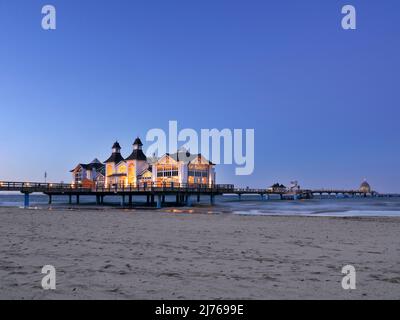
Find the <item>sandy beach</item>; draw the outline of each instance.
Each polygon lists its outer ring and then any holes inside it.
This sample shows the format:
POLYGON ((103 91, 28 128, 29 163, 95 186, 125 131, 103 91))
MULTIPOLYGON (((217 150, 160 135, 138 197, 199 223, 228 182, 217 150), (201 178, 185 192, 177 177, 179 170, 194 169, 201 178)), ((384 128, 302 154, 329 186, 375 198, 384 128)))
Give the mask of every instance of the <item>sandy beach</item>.
POLYGON ((191 213, 184 212, 170 213, 171 209, 155 210, 125 210, 114 208, 95 210, 89 208, 77 210, 57 209, 26 210, 14 208, 0 208, 0 299, 384 299, 400 299, 400 218, 332 218, 324 217, 244 216, 225 213, 207 214, 208 209, 196 209, 191 213), (55 266, 57 273, 57 290, 44 291, 41 287, 41 267, 49 264, 55 266), (348 264, 354 265, 357 272, 357 290, 346 291, 341 288, 341 268, 348 264))

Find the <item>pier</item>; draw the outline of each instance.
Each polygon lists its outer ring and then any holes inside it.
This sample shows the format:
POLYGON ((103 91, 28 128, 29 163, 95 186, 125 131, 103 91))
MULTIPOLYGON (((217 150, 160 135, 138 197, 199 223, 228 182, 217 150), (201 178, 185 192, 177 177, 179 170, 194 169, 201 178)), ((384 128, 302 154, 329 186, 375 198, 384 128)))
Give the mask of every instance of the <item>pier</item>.
POLYGON ((273 197, 282 200, 290 200, 311 199, 315 197, 331 196, 340 197, 356 197, 397 196, 395 195, 381 195, 373 191, 366 193, 356 190, 336 190, 332 189, 300 190, 293 191, 241 188, 235 188, 234 185, 224 184, 208 185, 190 184, 172 184, 174 183, 160 184, 147 183, 135 185, 120 185, 98 186, 90 188, 79 185, 58 183, 4 182, 0 182, 0 191, 10 191, 19 192, 24 195, 24 207, 29 207, 30 201, 30 195, 33 193, 41 193, 48 196, 48 203, 51 204, 54 196, 65 196, 70 204, 74 203, 79 204, 81 196, 92 196, 96 201, 97 206, 105 203, 104 200, 106 196, 120 196, 121 206, 133 206, 133 201, 135 196, 139 196, 146 197, 146 205, 161 208, 166 202, 166 196, 174 196, 176 200, 175 204, 190 206, 195 201, 200 202, 201 197, 207 197, 211 205, 215 204, 215 196, 222 195, 236 195, 238 200, 242 200, 246 196, 257 196, 258 200, 263 201, 269 200, 273 197))
POLYGON ((0 182, 0 191, 10 191, 21 192, 24 196, 24 207, 29 207, 31 193, 41 193, 49 196, 49 204, 52 203, 53 196, 65 196, 70 204, 74 203, 79 204, 81 196, 93 196, 96 200, 96 204, 100 205, 104 203, 104 198, 108 196, 119 196, 121 200, 121 206, 127 205, 132 206, 133 202, 135 196, 146 196, 146 203, 150 206, 162 207, 166 200, 166 196, 175 196, 177 205, 191 205, 194 198, 199 202, 201 197, 208 196, 211 204, 215 204, 215 196, 224 194, 234 192, 234 186, 221 184, 215 185, 197 185, 175 184, 171 183, 167 184, 158 184, 146 183, 138 185, 121 185, 97 186, 89 188, 79 185, 56 183, 9 182, 0 182))

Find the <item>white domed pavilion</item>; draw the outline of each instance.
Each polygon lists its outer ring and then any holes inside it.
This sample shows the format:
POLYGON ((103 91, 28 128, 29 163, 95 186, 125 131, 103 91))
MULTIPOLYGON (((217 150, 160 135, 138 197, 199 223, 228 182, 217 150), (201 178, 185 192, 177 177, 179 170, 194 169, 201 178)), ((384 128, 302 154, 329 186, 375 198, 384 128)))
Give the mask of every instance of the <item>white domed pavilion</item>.
POLYGON ((369 183, 365 180, 364 180, 360 186, 359 191, 363 193, 369 193, 371 192, 371 188, 369 183))

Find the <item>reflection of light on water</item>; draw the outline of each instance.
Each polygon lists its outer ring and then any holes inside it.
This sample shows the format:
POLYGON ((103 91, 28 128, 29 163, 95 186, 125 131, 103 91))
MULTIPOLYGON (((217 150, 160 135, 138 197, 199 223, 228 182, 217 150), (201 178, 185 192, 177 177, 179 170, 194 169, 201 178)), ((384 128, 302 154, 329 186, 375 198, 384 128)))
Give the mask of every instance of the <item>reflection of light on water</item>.
POLYGON ((196 212, 192 209, 183 210, 181 209, 170 209, 172 210, 167 210, 167 212, 172 213, 193 213, 196 212))
POLYGON ((40 207, 34 207, 30 206, 28 207, 20 206, 17 208, 27 210, 39 210, 43 208, 40 207))

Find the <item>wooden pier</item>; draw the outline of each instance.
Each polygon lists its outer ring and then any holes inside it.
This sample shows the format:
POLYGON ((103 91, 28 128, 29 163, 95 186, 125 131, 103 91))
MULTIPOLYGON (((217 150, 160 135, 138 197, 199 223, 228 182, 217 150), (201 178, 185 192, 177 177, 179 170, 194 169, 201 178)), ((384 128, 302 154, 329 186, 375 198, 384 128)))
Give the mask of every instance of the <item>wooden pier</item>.
POLYGON ((356 197, 368 197, 379 196, 376 192, 364 193, 357 190, 329 190, 325 189, 288 191, 278 190, 239 188, 235 188, 234 185, 222 184, 211 185, 187 184, 172 184, 174 183, 160 184, 146 183, 138 185, 129 185, 97 186, 90 188, 80 185, 57 183, 17 182, 4 182, 0 181, 0 191, 14 191, 24 193, 24 206, 29 208, 30 194, 35 193, 41 193, 49 196, 49 204, 52 203, 53 196, 66 196, 71 205, 74 199, 76 204, 80 204, 80 196, 94 196, 98 205, 104 204, 104 198, 108 196, 119 196, 121 200, 121 205, 133 206, 133 200, 135 196, 145 196, 147 205, 161 208, 166 200, 166 196, 176 196, 176 204, 191 206, 194 197, 199 203, 202 196, 209 197, 211 206, 215 203, 215 196, 222 195, 236 195, 240 201, 244 195, 257 195, 261 201, 270 199, 271 196, 277 196, 282 200, 289 199, 293 200, 302 199, 310 199, 316 196, 320 196, 327 195, 331 196, 356 197))

